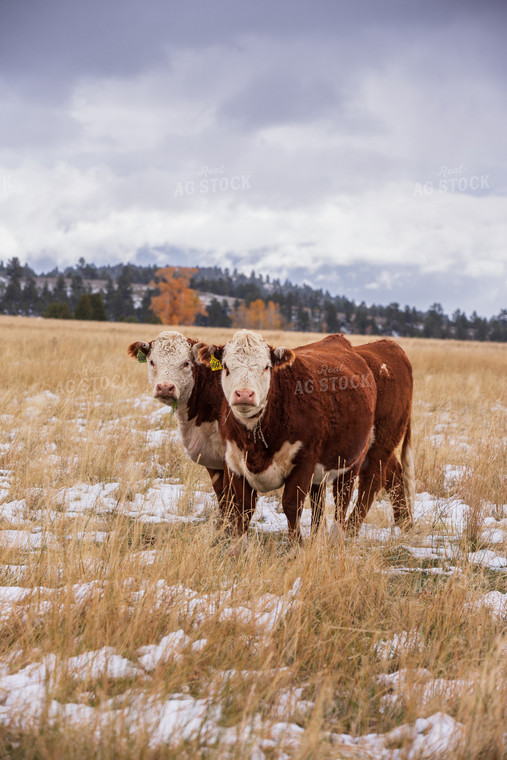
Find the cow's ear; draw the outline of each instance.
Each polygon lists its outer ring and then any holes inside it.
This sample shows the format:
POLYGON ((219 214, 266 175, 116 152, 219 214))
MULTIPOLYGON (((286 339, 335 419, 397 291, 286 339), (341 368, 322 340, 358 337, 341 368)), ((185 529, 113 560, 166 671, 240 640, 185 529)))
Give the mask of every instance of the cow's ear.
POLYGON ((221 369, 221 367, 213 367, 213 359, 217 362, 221 364, 223 353, 223 346, 207 345, 203 345, 198 352, 198 360, 200 363, 212 368, 221 369))
POLYGON ((199 353, 202 348, 207 348, 206 344, 197 341, 192 339, 188 339, 189 344, 191 349, 192 356, 195 362, 200 363, 199 358, 199 353))
POLYGON ((284 347, 279 347, 275 349, 271 349, 271 360, 273 368, 278 369, 288 366, 292 365, 296 357, 294 351, 288 348, 284 347))
POLYGON ((144 361, 146 360, 146 356, 149 352, 151 348, 151 343, 138 341, 129 345, 127 351, 128 355, 135 359, 138 359, 139 361, 143 361, 140 357, 144 355, 144 361))

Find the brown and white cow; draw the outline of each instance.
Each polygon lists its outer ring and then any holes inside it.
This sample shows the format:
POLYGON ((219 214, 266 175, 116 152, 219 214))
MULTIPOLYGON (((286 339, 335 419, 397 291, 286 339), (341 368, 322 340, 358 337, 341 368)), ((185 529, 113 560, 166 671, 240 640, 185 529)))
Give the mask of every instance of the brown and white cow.
POLYGON ((209 365, 213 356, 222 363, 221 380, 224 393, 231 412, 219 421, 225 444, 225 460, 230 469, 239 476, 244 476, 252 488, 260 492, 268 492, 284 486, 282 506, 288 521, 290 536, 300 538, 299 522, 304 500, 312 485, 333 481, 343 473, 358 474, 368 449, 372 433, 376 395, 374 378, 364 359, 336 336, 330 336, 318 342, 292 350, 282 347, 274 349, 258 334, 245 330, 238 332, 224 347, 206 346, 199 351, 199 359, 209 365))
POLYGON ((236 484, 235 492, 241 493, 242 504, 237 506, 230 499, 230 479, 224 464, 224 446, 219 429, 218 421, 224 405, 224 400, 219 373, 197 361, 197 352, 204 345, 175 331, 163 331, 152 342, 138 341, 129 345, 128 354, 134 358, 145 357, 148 373, 148 380, 153 390, 153 396, 162 403, 173 406, 185 450, 190 458, 207 469, 224 517, 232 508, 241 524, 242 512, 252 512, 255 505, 255 495, 246 483, 236 484))

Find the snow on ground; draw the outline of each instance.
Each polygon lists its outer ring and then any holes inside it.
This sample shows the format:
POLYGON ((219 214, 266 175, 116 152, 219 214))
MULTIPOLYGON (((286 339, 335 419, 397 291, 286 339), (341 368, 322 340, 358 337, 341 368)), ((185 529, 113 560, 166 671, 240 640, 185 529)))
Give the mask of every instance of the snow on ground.
MULTIPOLYGON (((299 577, 283 595, 264 594, 251 603, 236 600, 231 588, 208 594, 183 586, 171 586, 162 578, 156 584, 153 605, 163 607, 169 604, 176 612, 179 628, 127 656, 110 646, 64 658, 49 654, 15 671, 9 662, 0 663, 0 724, 16 723, 31 729, 44 713, 50 722, 66 720, 73 726, 88 726, 98 732, 115 722, 133 732, 147 732, 151 746, 199 735, 203 743, 218 741, 233 747, 239 739, 251 741, 251 758, 283 757, 283 749, 298 749, 304 729, 287 719, 296 713, 309 714, 315 705, 303 698, 303 689, 294 688, 279 693, 273 707, 270 721, 258 715, 250 726, 226 728, 220 725, 221 711, 214 696, 228 678, 256 678, 256 672, 218 671, 208 698, 196 700, 187 693, 175 693, 159 699, 147 696, 143 687, 156 669, 206 647, 207 639, 192 640, 191 632, 210 617, 221 623, 232 621, 254 627, 261 643, 299 603, 303 581, 299 577), (86 704, 86 683, 102 677, 112 680, 129 679, 133 682, 122 703, 121 695, 97 707, 86 704), (47 700, 47 688, 64 674, 84 686, 78 701, 47 700)), ((82 483, 48 493, 47 506, 29 507, 30 498, 10 498, 13 472, 0 469, 0 548, 14 552, 38 552, 47 547, 61 547, 62 542, 107 541, 109 535, 108 516, 117 513, 147 523, 199 522, 216 507, 213 493, 189 489, 172 478, 140 483, 137 492, 125 497, 118 482, 82 483), (79 530, 56 531, 52 526, 64 517, 67 522, 80 519, 79 530), (83 520, 93 520, 93 528, 82 530, 83 520)), ((400 528, 363 525, 358 541, 393 545, 407 553, 409 559, 382 572, 403 574, 414 572, 447 575, 463 571, 464 563, 498 573, 507 573, 507 515, 507 509, 486 505, 478 550, 464 554, 458 543, 468 521, 469 506, 452 494, 443 498, 424 492, 417 494, 414 513, 416 523, 427 528, 418 539, 400 544, 400 528)), ((353 748, 367 756, 401 760, 401 750, 392 747, 403 742, 403 758, 449 757, 463 735, 463 726, 442 712, 399 727, 388 733, 353 737, 344 733, 328 735, 338 751, 353 748)), ((96 579, 61 588, 23 587, 26 565, 9 559, 0 568, 0 621, 8 621, 11 616, 39 615, 64 602, 79 605, 104 592, 103 569, 99 562, 86 565, 87 572, 97 573, 96 579)), ((446 697, 471 688, 470 682, 434 678, 429 670, 404 670, 380 676, 379 685, 385 692, 381 704, 384 710, 403 698, 408 688, 416 685, 420 707, 438 695, 446 697)), ((260 496, 250 534, 287 534, 287 523, 277 495, 260 496)), ((423 645, 419 632, 407 630, 396 633, 375 645, 379 659, 391 661, 406 650, 419 650, 423 645)), ((497 618, 507 619, 507 594, 489 590, 472 604, 497 618)), ((156 428, 143 434, 150 455, 163 444, 181 446, 177 432, 156 428)), ((168 407, 153 411, 153 401, 149 396, 134 400, 133 406, 145 412, 153 427, 172 411, 168 407)), ((450 493, 468 473, 465 466, 447 465, 443 482, 450 493)), ((126 596, 132 609, 143 599, 147 589, 140 581, 126 596)), ((147 565, 156 562, 157 550, 138 551, 139 559, 147 565)), ((311 512, 304 509, 301 526, 304 537, 310 534, 311 512)), ((327 490, 328 528, 334 522, 331 490, 327 490)), ((82 416, 74 421, 84 440, 87 420, 82 416)), ((57 399, 40 396, 34 408, 57 399)), ((379 503, 391 518, 388 502, 379 503)))
POLYGON ((484 607, 488 608, 493 616, 507 620, 507 593, 504 593, 494 590, 483 595, 476 603, 478 607, 484 607))
POLYGON ((383 735, 371 734, 354 738, 346 734, 333 734, 334 743, 346 751, 346 748, 354 747, 367 754, 356 755, 357 757, 374 758, 378 760, 432 760, 451 757, 463 739, 463 726, 446 713, 438 712, 427 718, 416 720, 414 724, 404 724, 383 735), (394 744, 405 744, 403 751, 399 749, 390 749, 394 744))

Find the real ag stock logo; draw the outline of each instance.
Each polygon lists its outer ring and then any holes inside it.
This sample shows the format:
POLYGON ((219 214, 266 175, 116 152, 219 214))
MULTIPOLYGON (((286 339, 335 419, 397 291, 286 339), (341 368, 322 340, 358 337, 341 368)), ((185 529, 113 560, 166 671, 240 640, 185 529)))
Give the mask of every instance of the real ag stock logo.
POLYGON ((450 193, 470 193, 485 192, 490 190, 490 174, 478 174, 470 176, 462 163, 458 166, 452 167, 443 164, 435 174, 438 180, 431 180, 421 183, 416 183, 414 190, 414 196, 429 196, 435 193, 443 194, 450 193))
POLYGON ((195 179, 177 183, 174 195, 175 197, 201 195, 220 193, 244 191, 251 189, 250 182, 251 174, 237 174, 231 177, 227 176, 229 171, 223 163, 221 166, 213 167, 205 165, 198 170, 193 172, 195 179))

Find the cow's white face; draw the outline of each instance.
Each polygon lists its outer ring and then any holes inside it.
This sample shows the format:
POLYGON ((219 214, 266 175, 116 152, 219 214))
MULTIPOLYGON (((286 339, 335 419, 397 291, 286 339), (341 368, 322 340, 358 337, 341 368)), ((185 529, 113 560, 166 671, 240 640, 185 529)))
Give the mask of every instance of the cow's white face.
POLYGON ((193 368, 194 358, 192 346, 180 332, 163 331, 156 339, 151 342, 149 350, 146 354, 146 358, 149 382, 153 390, 153 396, 163 403, 173 406, 175 402, 186 403, 190 397, 194 386, 193 368))
POLYGON ((225 345, 223 352, 221 381, 225 397, 232 410, 233 414, 246 425, 249 419, 257 419, 265 407, 270 386, 272 365, 270 348, 261 336, 246 329, 235 334, 232 340, 225 345))

